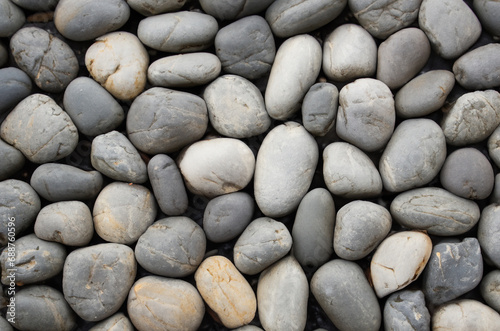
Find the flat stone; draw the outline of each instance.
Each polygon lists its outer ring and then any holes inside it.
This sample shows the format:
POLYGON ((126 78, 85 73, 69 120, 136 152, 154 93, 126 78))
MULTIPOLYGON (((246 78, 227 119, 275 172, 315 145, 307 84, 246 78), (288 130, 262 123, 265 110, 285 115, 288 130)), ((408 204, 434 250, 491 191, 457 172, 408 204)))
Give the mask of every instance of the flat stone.
POLYGON ((159 2, 156 0, 126 0, 128 5, 134 10, 145 16, 151 16, 160 14, 168 12, 173 12, 183 7, 187 0, 168 0, 159 2))
POLYGON ((31 94, 32 84, 28 75, 23 71, 14 67, 10 67, 6 68, 0 69, 0 94, 3 96, 0 102, 0 115, 6 113, 16 106, 18 103, 31 94))
POLYGON ((337 87, 330 83, 316 83, 310 88, 304 97, 301 109, 303 125, 307 131, 316 136, 325 136, 331 129, 335 127, 335 120, 337 116, 338 102, 339 93, 337 87))
POLYGON ((499 167, 500 167, 500 125, 499 125, 490 136, 487 143, 489 155, 492 161, 499 167))
POLYGON ((60 0, 9 0, 13 3, 25 9, 32 11, 49 11, 54 9, 57 5, 60 0))
POLYGON ((483 298, 487 304, 498 312, 500 311, 500 270, 493 270, 484 276, 481 282, 480 287, 480 291, 483 298))
POLYGON ((124 314, 120 312, 115 314, 108 318, 102 321, 88 330, 90 331, 134 331, 134 327, 128 318, 124 314))
POLYGON ((500 51, 500 44, 496 43, 492 43, 467 52, 454 62, 453 69, 457 82, 466 89, 486 89, 500 86, 500 57, 497 56, 500 51))
POLYGON ((425 298, 423 292, 419 290, 403 290, 390 295, 387 299, 385 304, 383 313, 384 327, 387 330, 412 330, 430 331, 431 316, 426 306, 425 298))
POLYGON ((233 20, 258 13, 266 9, 274 0, 262 0, 258 1, 252 0, 223 0, 214 2, 210 0, 199 0, 200 4, 203 10, 208 14, 217 18, 221 20, 233 20))
POLYGON ((473 6, 475 13, 478 17, 482 25, 482 27, 489 31, 493 36, 500 37, 500 23, 498 19, 500 15, 500 7, 498 3, 494 0, 473 0, 473 6))
POLYGON ((0 153, 3 157, 0 160, 0 180, 4 180, 9 178, 12 175, 19 171, 24 167, 25 161, 24 155, 17 149, 0 139, 0 153))
POLYGON ((477 237, 481 246, 482 252, 485 256, 496 268, 500 268, 500 238, 498 235, 500 232, 500 224, 498 220, 500 216, 500 205, 492 204, 485 207, 482 212, 481 217, 479 221, 477 237))
POLYGON ((26 19, 23 11, 17 6, 9 0, 0 0, 0 37, 10 37, 24 25, 26 19))
POLYGON ((438 308, 432 315, 432 329, 437 330, 441 329, 446 330, 495 330, 500 324, 500 316, 496 311, 479 301, 467 299, 462 299, 445 304, 438 308))

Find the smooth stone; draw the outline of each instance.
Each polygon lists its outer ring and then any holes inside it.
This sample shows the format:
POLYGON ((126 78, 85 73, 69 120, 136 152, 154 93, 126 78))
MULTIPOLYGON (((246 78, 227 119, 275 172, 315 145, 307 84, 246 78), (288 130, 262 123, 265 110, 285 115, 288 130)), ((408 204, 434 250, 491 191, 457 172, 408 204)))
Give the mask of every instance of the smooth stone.
POLYGON ((137 35, 143 44, 159 51, 173 53, 183 53, 200 51, 208 48, 212 45, 218 30, 218 24, 215 18, 209 15, 199 12, 179 11, 179 12, 157 15, 146 18, 140 21, 137 32, 137 35))
POLYGON ((58 243, 50 242, 40 239, 34 234, 30 234, 20 238, 16 238, 15 243, 15 262, 12 263, 8 254, 11 251, 4 249, 0 257, 0 261, 2 266, 2 283, 7 286, 11 280, 8 276, 11 274, 7 269, 15 269, 15 283, 19 286, 36 283, 49 279, 56 275, 62 271, 66 255, 66 250, 64 246, 58 243))
POLYGON ((325 183, 329 191, 334 195, 349 199, 374 197, 379 195, 382 191, 382 181, 379 173, 372 161, 363 151, 353 145, 343 142, 335 142, 328 145, 323 152, 323 175, 325 183))
POLYGON ((234 331, 262 331, 264 330, 256 326, 252 325, 247 325, 234 329, 232 330, 234 331))
POLYGON ((302 120, 305 129, 315 136, 325 136, 331 129, 335 127, 335 120, 337 116, 338 102, 339 93, 337 87, 330 83, 316 83, 310 88, 304 97, 301 108, 302 120))
POLYGON ((151 16, 160 14, 168 12, 174 12, 182 8, 186 2, 186 0, 168 0, 159 2, 158 0, 126 0, 128 5, 134 10, 141 14, 145 16, 151 16))
POLYGON ((7 179, 12 175, 21 170, 24 166, 25 162, 25 158, 23 154, 19 150, 0 139, 0 155, 2 155, 2 158, 0 158, 0 181, 7 179))
POLYGON ((149 66, 147 74, 149 82, 154 86, 169 87, 189 87, 203 85, 209 83, 219 76, 221 69, 221 62, 216 55, 209 53, 198 52, 190 54, 182 54, 164 57, 154 62, 149 66))
POLYGON ((446 60, 457 58, 476 42, 480 36, 481 32, 481 24, 471 8, 463 0, 423 0, 419 11, 418 20, 419 26, 426 34, 433 48, 440 56, 446 60))
POLYGON ((50 11, 54 9, 57 5, 60 0, 9 0, 13 3, 25 9, 32 11, 50 11))
POLYGON ((301 0, 276 0, 266 9, 265 17, 269 24, 274 34, 278 37, 285 38, 304 33, 307 33, 317 29, 327 24, 339 16, 347 5, 347 0, 332 1, 328 0, 307 1, 301 0))
POLYGON ((262 217, 256 219, 249 224, 238 239, 234 246, 233 260, 236 268, 243 273, 249 275, 253 275, 257 274, 285 256, 290 250, 292 246, 292 236, 284 224, 267 217, 262 217))
POLYGON ((0 329, 4 331, 14 331, 14 330, 10 323, 8 322, 6 318, 8 318, 10 318, 9 313, 9 312, 6 313, 6 317, 0 317, 0 329))
POLYGON ((10 46, 13 57, 18 66, 31 77, 37 86, 46 92, 53 93, 58 93, 63 91, 73 79, 77 77, 79 69, 78 61, 73 51, 70 46, 60 39, 40 28, 34 27, 25 27, 16 32, 12 37, 10 41, 10 46))
POLYGON ((364 258, 374 250, 382 240, 387 237, 391 229, 392 223, 391 215, 387 209, 375 203, 367 201, 357 200, 344 205, 337 213, 333 241, 333 247, 338 257, 347 260, 358 260, 364 258))
POLYGON ((335 203, 330 193, 325 188, 316 188, 307 193, 301 201, 298 207, 292 229, 293 247, 293 255, 302 266, 308 268, 313 268, 321 266, 328 261, 333 252, 333 234, 335 219, 335 203))
POLYGON ((113 131, 95 137, 92 142, 91 155, 91 163, 94 168, 106 176, 115 180, 140 184, 148 181, 147 167, 141 156, 137 150, 125 135, 117 131, 113 131))
POLYGON ((480 291, 483 298, 487 304, 498 312, 500 311, 500 270, 497 269, 490 272, 484 276, 481 282, 480 287, 480 291))
POLYGON ((52 287, 45 285, 33 285, 20 288, 15 297, 16 309, 15 324, 12 325, 19 330, 43 330, 66 331, 74 330, 77 326, 77 322, 75 314, 65 300, 62 293, 52 287))
POLYGON ((31 94, 32 87, 32 83, 28 75, 23 71, 14 67, 10 67, 6 68, 0 69, 0 94, 2 95, 2 99, 0 102, 0 115, 9 111, 17 105, 18 103, 31 94))
POLYGON ((161 219, 152 224, 139 239, 135 248, 135 256, 137 261, 143 268, 152 273, 157 275, 169 277, 184 277, 194 273, 204 257, 206 246, 206 240, 205 235, 201 227, 191 219, 187 217, 180 216, 178 217, 170 217, 161 219))
POLYGON ((287 122, 274 128, 264 138, 257 155, 254 179, 254 196, 259 209, 268 217, 280 217, 291 213, 299 204, 302 198, 307 192, 312 181, 319 157, 318 145, 312 136, 299 124, 295 122, 287 122))
POLYGON ((473 6, 475 13, 478 17, 482 25, 482 27, 489 31, 492 35, 496 37, 500 37, 500 22, 498 19, 500 16, 500 6, 496 0, 473 0, 473 6))
POLYGON ((0 37, 10 37, 24 25, 26 18, 24 13, 22 9, 21 9, 9 0, 0 0, 0 37))
POLYGON ((453 65, 453 69, 457 82, 463 87, 470 90, 494 88, 495 87, 500 86, 500 58, 498 55, 500 52, 500 44, 496 43, 492 43, 478 48, 466 53, 456 60, 453 65))
POLYGON ((500 222, 497 221, 500 219, 500 205, 496 204, 490 204, 483 209, 479 222, 477 235, 482 251, 485 256, 496 268, 500 268, 500 238, 498 235, 500 232, 500 222))
POLYGON ((500 167, 500 125, 499 125, 490 136, 487 143, 489 155, 492 161, 499 167, 500 167))
POLYGON ((300 104, 309 89, 315 82, 321 68, 322 58, 322 51, 319 43, 314 37, 304 34, 289 38, 282 43, 278 50, 270 73, 268 82, 265 93, 265 104, 270 117, 279 120, 284 120, 295 114, 300 108, 300 104))
POLYGON ((209 201, 205 208, 203 218, 203 228, 208 240, 217 243, 221 243, 229 241, 240 235, 251 221, 254 211, 254 200, 247 192, 235 192, 216 197, 209 201))
POLYGON ((271 119, 268 115, 262 94, 254 84, 245 78, 235 75, 225 75, 218 78, 206 87, 203 94, 203 97, 206 103, 210 122, 216 131, 225 136, 235 138, 246 138, 264 133, 268 129, 271 124, 271 119))
POLYGON ((181 215, 188 209, 188 198, 185 186, 179 169, 173 159, 167 155, 163 154, 157 154, 148 162, 148 174, 155 198, 162 212, 169 216, 181 215))
POLYGON ((255 15, 243 18, 220 29, 216 35, 214 43, 217 56, 220 59, 223 70, 228 73, 238 75, 248 79, 254 79, 262 77, 270 71, 276 54, 276 48, 274 38, 271 29, 265 19, 260 16, 255 15))
POLYGON ((312 293, 328 317, 339 330, 374 330, 379 330, 382 321, 380 307, 376 295, 367 280, 361 267, 354 262, 335 259, 325 264, 316 271, 311 280, 310 287, 312 293))
POLYGON ((491 203, 493 203, 500 204, 500 174, 498 174, 495 176, 495 180, 494 189, 491 196, 491 203))
POLYGON ((437 176, 446 158, 446 143, 444 134, 440 127, 433 121, 429 119, 410 119, 402 122, 395 130, 380 159, 379 168, 380 173, 383 183, 385 189, 391 192, 401 192, 424 185, 428 183, 437 176))
POLYGON ((402 231, 394 234, 388 237, 379 245, 374 254, 371 261, 370 269, 373 286, 378 297, 380 298, 404 288, 417 279, 424 269, 430 257, 432 250, 432 243, 430 237, 424 233, 415 231, 402 231))
POLYGON ((432 70, 416 77, 404 85, 395 95, 395 106, 397 115, 403 118, 407 118, 422 117, 440 109, 444 104, 448 96, 452 90, 455 84, 455 78, 452 72, 445 70, 432 70))
POLYGON ((309 294, 309 284, 306 276, 300 265, 294 257, 291 256, 284 258, 264 271, 259 278, 257 290, 257 301, 259 309, 259 319, 265 330, 295 330, 300 331, 305 329, 307 318, 307 306, 309 294))
POLYGON ((6 119, 2 122, 0 135, 2 139, 22 152, 27 159, 34 163, 44 163, 51 162, 62 159, 71 154, 76 147, 78 142, 78 132, 76 127, 67 113, 51 98, 42 94, 32 94, 20 102, 9 114, 6 119))
POLYGON ((103 185, 103 176, 97 171, 85 171, 69 165, 54 163, 49 163, 38 166, 33 173, 31 179, 30 183, 40 196, 52 202, 68 200, 87 200, 95 198, 101 190, 103 185))
POLYGON ((82 202, 78 201, 66 201, 50 204, 41 209, 37 216, 34 227, 34 230, 37 237, 44 240, 57 242, 69 246, 84 246, 89 244, 94 234, 94 226, 91 212, 88 206, 82 202))
POLYGON ((204 260, 195 273, 196 286, 205 302, 216 315, 225 327, 233 329, 247 324, 253 320, 256 312, 257 305, 255 293, 248 282, 229 259, 222 256, 211 256, 204 260))
POLYGON ((348 4, 351 11, 362 27, 375 37, 381 39, 385 39, 397 31, 410 25, 416 20, 422 0, 385 0, 381 1, 377 0, 349 0, 348 4))
POLYGON ((402 86, 412 79, 422 69, 429 59, 431 52, 431 47, 428 39, 424 32, 417 28, 406 28, 395 33, 379 45, 378 52, 377 73, 376 78, 385 83, 390 89, 396 89, 402 86))
POLYGON ((370 78, 362 78, 344 86, 340 91, 339 96, 339 108, 337 113, 336 128, 337 135, 344 140, 367 152, 377 151, 383 148, 387 143, 391 137, 395 125, 396 115, 393 96, 388 86, 381 81, 370 78))
POLYGON ((455 151, 448 156, 441 170, 440 179, 441 185, 450 192, 464 198, 479 200, 487 198, 493 190, 494 184, 494 172, 492 167, 485 155, 475 148, 462 148, 455 151))
POLYGON ((474 227, 479 220, 480 214, 479 206, 473 201, 459 197, 442 188, 434 187, 425 187, 404 192, 395 197, 390 206, 390 210, 393 218, 401 225, 408 228, 418 230, 424 230, 431 235, 444 236, 456 236, 465 233, 474 227))
POLYGON ((386 330, 411 330, 430 331, 431 316, 426 306, 425 298, 423 292, 419 290, 404 290, 394 293, 388 297, 385 304, 383 312, 384 328, 386 330))
POLYGON ((328 78, 335 81, 343 82, 352 81, 358 78, 365 77, 370 77, 374 75, 376 71, 377 61, 377 46, 371 35, 364 29, 358 25, 354 24, 345 24, 338 27, 326 37, 323 47, 323 71, 328 78))
POLYGON ((205 311, 204 301, 194 286, 184 280, 174 279, 156 276, 146 276, 135 282, 130 291, 127 303, 127 311, 133 324, 139 331, 158 330, 189 330, 193 331, 197 330, 203 319, 205 311))
POLYGON ((130 33, 121 31, 122 32, 113 32, 97 38, 95 42, 88 48, 85 57, 85 65, 91 76, 116 98, 122 100, 129 100, 133 99, 143 91, 145 87, 147 78, 147 70, 149 62, 149 56, 144 46, 136 36, 130 33))
POLYGON ((128 20, 130 16, 130 9, 125 0, 112 0, 108 1, 94 0, 59 0, 59 1, 54 13, 54 22, 57 29, 63 36, 69 39, 77 41, 84 41, 94 39, 112 31, 116 30, 123 26, 128 20))
POLYGON ((112 243, 104 243, 75 250, 68 255, 64 265, 62 283, 64 297, 74 311, 85 321, 100 321, 116 313, 125 301, 136 276, 137 268, 133 250, 128 246, 112 243))
MULTIPOLYGON (((8 50, 6 46, 1 42, 0 43, 0 67, 1 67, 7 64, 9 57, 8 50)), ((0 112, 1 114, 1 110, 0 112)))
POLYGON ((476 300, 462 299, 445 304, 438 308, 432 315, 432 330, 452 330, 456 331, 479 330, 496 330, 500 324, 500 315, 494 310, 488 306, 476 300))
POLYGON ((190 93, 156 87, 147 90, 135 99, 130 108, 127 115, 127 136, 137 149, 149 154, 169 153, 177 151, 183 147, 198 140, 204 135, 209 121, 205 102, 202 98, 190 93))
POLYGON ((97 324, 88 330, 90 331, 134 331, 134 328, 130 320, 124 314, 120 312, 113 315, 97 324))
POLYGON ((125 117, 124 111, 120 104, 113 98, 111 94, 93 79, 86 77, 78 77, 69 84, 65 91, 63 100, 64 108, 80 132, 89 136, 95 136, 109 132, 117 128, 123 121, 125 117))
POLYGON ((203 10, 208 14, 222 20, 227 20, 229 21, 258 13, 266 9, 275 0, 221 0, 217 1, 205 0, 199 0, 200 4, 203 10))

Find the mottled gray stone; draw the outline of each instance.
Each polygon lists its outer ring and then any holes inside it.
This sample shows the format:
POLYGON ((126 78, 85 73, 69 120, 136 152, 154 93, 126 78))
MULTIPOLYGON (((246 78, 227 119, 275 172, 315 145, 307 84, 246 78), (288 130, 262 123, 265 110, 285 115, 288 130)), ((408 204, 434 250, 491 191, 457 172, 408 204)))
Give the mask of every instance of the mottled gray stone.
POLYGON ((133 250, 129 247, 121 244, 105 243, 78 249, 70 253, 67 257, 64 266, 62 282, 64 297, 74 311, 83 319, 87 321, 101 321, 117 312, 125 300, 136 276, 137 268, 133 250))
POLYGON ((23 11, 9 0, 0 0, 0 37, 9 37, 11 36, 22 27, 25 22, 25 15, 23 11))
POLYGON ((483 298, 490 307, 494 309, 498 312, 500 311, 500 270, 497 269, 490 272, 485 276, 483 278, 480 285, 480 291, 483 298))
POLYGON ((398 331, 411 330, 430 331, 430 325, 431 317, 427 308, 423 292, 419 290, 402 290, 404 291, 397 292, 388 297, 385 304, 383 313, 385 330, 391 330, 398 331))
POLYGON ((134 331, 134 327, 128 318, 121 312, 120 312, 113 315, 92 327, 88 331, 134 331))
POLYGON ((0 158, 0 180, 4 180, 17 172, 22 169, 25 163, 25 159, 23 154, 18 150, 14 147, 6 143, 0 139, 0 155, 2 155, 2 158, 0 158))
POLYGON ((315 83, 308 91, 305 96, 301 107, 302 121, 305 129, 315 136, 325 136, 335 125, 335 120, 337 116, 338 102, 339 93, 337 87, 330 83, 315 83))
POLYGON ((479 221, 477 237, 481 246, 482 251, 487 259, 496 267, 500 269, 500 222, 497 221, 500 219, 500 205, 496 204, 491 204, 484 208, 479 221))
POLYGON ((476 300, 462 299, 445 304, 439 307, 432 315, 432 330, 454 330, 458 331, 477 330, 496 330, 500 324, 500 315, 490 307, 476 300))
POLYGON ((499 125, 490 136, 488 139, 488 149, 489 155, 493 162, 499 167, 500 167, 500 125, 499 125))
POLYGON ((382 318, 379 304, 376 296, 373 290, 370 286, 360 266, 353 262, 336 259, 327 263, 318 269, 314 274, 311 280, 310 288, 312 293, 331 321, 341 330, 379 330, 382 318))
POLYGON ((500 16, 500 4, 495 0, 473 0, 473 7, 476 14, 481 22, 483 27, 490 32, 493 36, 500 37, 500 22, 498 19, 500 16))
POLYGON ((25 9, 32 11, 49 11, 54 9, 57 5, 60 0, 10 0, 10 1, 19 6, 25 9))
POLYGON ((453 66, 453 71, 458 82, 462 86, 467 89, 473 90, 476 89, 486 89, 500 86, 500 56, 497 55, 500 53, 500 44, 496 43, 490 43, 490 44, 480 47, 466 53, 456 60, 453 66))
POLYGON ((22 100, 31 94, 32 84, 28 75, 23 71, 14 67, 10 67, 6 68, 0 69, 0 93, 3 97, 0 101, 0 115, 7 112, 17 105, 22 100))
POLYGON ((161 14, 163 13, 176 11, 184 6, 187 0, 166 0, 162 1, 154 0, 126 0, 128 5, 134 10, 145 16, 151 16, 161 14))
POLYGON ((274 0, 221 0, 217 1, 205 0, 199 0, 200 4, 205 12, 221 20, 232 20, 255 14, 256 14, 266 9, 274 0))

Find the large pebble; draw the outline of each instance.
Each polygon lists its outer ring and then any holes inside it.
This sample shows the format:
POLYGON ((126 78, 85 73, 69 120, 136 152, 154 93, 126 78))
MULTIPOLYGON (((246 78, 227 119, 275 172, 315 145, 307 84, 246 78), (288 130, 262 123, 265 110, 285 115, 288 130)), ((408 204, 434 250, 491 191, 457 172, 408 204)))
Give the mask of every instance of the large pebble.
POLYGON ((473 0, 473 7, 476 14, 481 22, 483 27, 490 32, 493 36, 500 37, 500 22, 497 17, 500 17, 500 7, 499 3, 495 0, 473 0))
POLYGON ((87 321, 99 321, 116 313, 124 302, 136 276, 137 268, 133 250, 129 247, 121 244, 105 243, 78 249, 72 252, 67 256, 64 266, 62 282, 64 297, 74 311, 83 319, 87 321))
POLYGON ((284 120, 290 117, 300 109, 300 103, 309 89, 314 83, 321 69, 322 57, 322 51, 319 43, 314 37, 304 34, 292 37, 283 42, 277 52, 275 60, 272 66, 268 82, 265 93, 265 103, 269 114, 273 119, 284 120))
POLYGON ((233 20, 244 17, 250 15, 256 14, 266 9, 274 0, 222 0, 218 1, 206 0, 199 0, 200 4, 205 12, 221 20, 233 20))
POLYGON ((312 293, 329 318, 339 330, 374 330, 379 330, 381 323, 381 313, 379 304, 376 296, 373 290, 370 286, 360 266, 353 262, 336 259, 327 263, 318 269, 314 274, 311 280, 310 287, 312 293))
POLYGON ((25 21, 25 15, 23 11, 17 6, 8 0, 0 0, 0 37, 10 37, 24 25, 25 21))
POLYGON ((170 153, 178 150, 185 146, 198 140, 203 136, 207 128, 208 122, 208 117, 206 105, 203 99, 194 94, 157 87, 149 89, 136 98, 132 104, 127 115, 127 131, 128 137, 135 147, 140 150, 149 154, 170 153))
POLYGON ((127 303, 127 311, 135 327, 140 331, 163 330, 182 330, 193 331, 197 330, 203 319, 205 311, 205 307, 202 298, 194 286, 183 280, 173 279, 156 276, 146 276, 135 282, 130 291, 127 303))
POLYGON ((9 67, 7 68, 0 69, 0 93, 3 97, 0 101, 0 115, 1 115, 9 111, 14 107, 22 100, 31 94, 32 86, 29 76, 22 70, 14 67, 9 67))
POLYGON ((145 16, 151 16, 161 14, 167 12, 171 12, 176 11, 184 6, 187 0, 168 0, 164 1, 152 0, 126 0, 128 5, 134 10, 145 16))
POLYGON ((257 299, 259 310, 259 319, 265 330, 273 331, 284 330, 294 330, 301 331, 305 329, 307 318, 307 305, 309 293, 309 284, 302 268, 295 258, 289 256, 281 260, 262 272, 258 282, 257 295, 257 299))
POLYGON ((500 86, 500 58, 498 55, 500 52, 500 44, 496 43, 493 43, 477 48, 465 54, 454 62, 453 69, 456 79, 461 86, 468 89, 485 89, 500 86))
POLYGON ((149 62, 149 56, 145 48, 136 36, 127 32, 113 32, 97 38, 95 43, 90 46, 87 51, 85 57, 85 65, 91 76, 116 98, 122 100, 131 100, 141 93, 145 88, 147 75, 146 73, 149 62))
POLYGON ((500 312, 500 270, 497 269, 490 272, 484 276, 481 282, 480 287, 480 291, 483 298, 487 304, 498 312, 500 312))
POLYGON ((257 155, 254 180, 254 194, 258 206, 265 215, 271 217, 279 217, 291 213, 299 204, 311 184, 318 161, 319 153, 317 144, 313 137, 299 124, 295 122, 286 122, 285 124, 277 126, 268 133, 262 143, 257 155))
POLYGON ((487 143, 488 145, 488 152, 491 159, 499 168, 500 166, 500 125, 499 125, 490 136, 487 143))
POLYGON ((89 331, 134 331, 134 327, 128 318, 121 312, 120 312, 113 315, 90 328, 89 331))
POLYGON ((481 246, 482 251, 485 256, 485 258, 498 268, 500 268, 500 222, 498 221, 500 218, 500 205, 496 204, 491 204, 483 209, 479 223, 477 237, 481 246))
POLYGON ((339 93, 337 87, 330 83, 325 82, 323 83, 316 83, 309 89, 305 96, 301 107, 302 121, 305 129, 315 136, 325 136, 335 125, 335 120, 337 116, 338 102, 339 93))
POLYGON ((372 258, 370 268, 371 276, 373 285, 378 297, 381 298, 405 287, 417 279, 425 267, 430 257, 432 249, 432 243, 430 237, 424 233, 415 231, 402 231, 394 234, 388 237, 379 245, 372 258))
POLYGON ((230 260, 222 256, 211 256, 204 260, 195 273, 196 286, 202 297, 206 303, 213 311, 225 326, 232 329, 248 324, 255 316, 257 303, 255 294, 247 280, 243 276, 236 268, 230 260))
POLYGON ((490 307, 478 301, 469 299, 463 299, 461 300, 453 301, 439 307, 432 315, 432 330, 450 330, 457 331, 480 330, 496 330, 500 324, 500 315, 490 307))
POLYGON ((426 306, 425 298, 423 292, 419 290, 405 290, 394 293, 388 297, 385 304, 383 313, 384 325, 385 330, 411 330, 430 331, 431 318, 428 310, 426 306))
POLYGON ((25 163, 25 158, 23 154, 19 150, 0 139, 0 155, 2 155, 2 158, 0 158, 0 180, 4 180, 9 178, 9 177, 22 169, 25 163))
POLYGON ((249 224, 238 239, 234 246, 234 252, 233 254, 235 266, 243 273, 250 275, 255 275, 283 257, 289 252, 292 246, 292 236, 284 224, 267 217, 262 217, 256 219, 249 224))
POLYGON ((57 5, 60 0, 9 0, 13 3, 25 9, 32 11, 50 11, 54 9, 57 5))

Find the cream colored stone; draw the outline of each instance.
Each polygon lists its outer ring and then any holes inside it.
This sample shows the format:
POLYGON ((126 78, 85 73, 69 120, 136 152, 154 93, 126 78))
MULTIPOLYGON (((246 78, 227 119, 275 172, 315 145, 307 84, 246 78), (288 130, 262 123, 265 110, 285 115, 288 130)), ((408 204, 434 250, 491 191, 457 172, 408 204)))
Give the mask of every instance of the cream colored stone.
POLYGON ((441 331, 458 331, 481 330, 497 330, 500 325, 500 315, 494 310, 488 306, 476 300, 463 299, 461 300, 453 301, 445 304, 435 311, 432 317, 432 330, 441 331))

